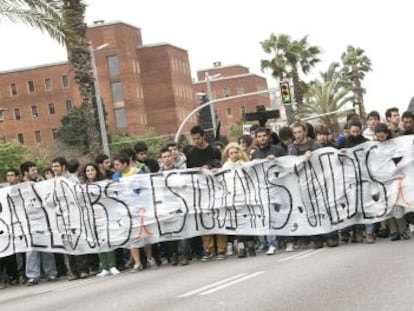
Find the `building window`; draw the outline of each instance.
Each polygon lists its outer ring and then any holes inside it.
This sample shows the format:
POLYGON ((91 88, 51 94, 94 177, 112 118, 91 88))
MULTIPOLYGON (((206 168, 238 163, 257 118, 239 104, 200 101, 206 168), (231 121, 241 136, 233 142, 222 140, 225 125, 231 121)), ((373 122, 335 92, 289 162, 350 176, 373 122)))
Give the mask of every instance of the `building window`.
POLYGON ((0 111, 0 122, 4 122, 4 111, 6 110, 3 109, 1 110, 0 111))
POLYGON ((70 85, 69 79, 68 75, 62 75, 62 87, 64 88, 68 88, 70 85))
POLYGON ((21 119, 21 115, 20 110, 19 108, 14 108, 14 118, 15 120, 19 120, 21 119))
POLYGON ((52 129, 51 130, 51 135, 53 140, 57 139, 57 137, 58 129, 54 128, 52 129))
POLYGON ((39 114, 38 116, 38 110, 36 105, 32 105, 34 106, 31 106, 32 117, 33 119, 38 118, 39 114))
POLYGON ((52 82, 51 78, 45 78, 44 81, 45 86, 45 90, 51 90, 52 88, 52 82))
POLYGON ((224 87, 223 89, 223 93, 224 97, 229 97, 230 95, 230 89, 228 87, 224 87))
POLYGON ((48 106, 49 110, 49 114, 55 114, 56 110, 55 112, 55 107, 54 103, 49 103, 48 106))
POLYGON ((244 94, 244 87, 237 87, 237 95, 241 95, 244 94))
POLYGON ((212 100, 217 98, 216 93, 216 91, 212 91, 211 94, 212 98, 208 100, 212 100))
POLYGON ((109 72, 111 77, 118 76, 120 75, 118 59, 118 57, 117 55, 107 56, 107 61, 109 72))
POLYGON ((122 90, 122 86, 121 82, 114 82, 111 84, 112 92, 112 96, 113 102, 119 102, 123 101, 122 90))
POLYGON ((10 92, 11 96, 17 96, 18 94, 17 87, 16 83, 11 83, 10 86, 10 92))
POLYGON ((246 108, 244 105, 240 107, 241 116, 244 116, 246 112, 246 108))
POLYGON ((126 116, 125 108, 120 108, 122 109, 115 109, 115 114, 116 124, 118 128, 125 128, 127 127, 127 123, 126 116))
POLYGON ((40 143, 41 141, 41 135, 40 131, 35 131, 34 133, 35 141, 36 143, 40 143))
POLYGON ((17 135, 17 139, 20 144, 24 144, 24 137, 23 133, 18 133, 17 135))
POLYGON ((140 64, 137 60, 136 63, 137 72, 139 75, 140 72, 140 64))
POLYGON ((66 112, 69 113, 72 111, 73 107, 72 101, 70 100, 66 100, 65 107, 66 105, 66 112))
POLYGON ((232 115, 232 109, 230 108, 226 108, 226 115, 227 117, 231 117, 232 115))
POLYGON ((27 89, 29 94, 32 93, 36 92, 35 91, 35 86, 33 81, 31 80, 29 81, 27 81, 27 89))

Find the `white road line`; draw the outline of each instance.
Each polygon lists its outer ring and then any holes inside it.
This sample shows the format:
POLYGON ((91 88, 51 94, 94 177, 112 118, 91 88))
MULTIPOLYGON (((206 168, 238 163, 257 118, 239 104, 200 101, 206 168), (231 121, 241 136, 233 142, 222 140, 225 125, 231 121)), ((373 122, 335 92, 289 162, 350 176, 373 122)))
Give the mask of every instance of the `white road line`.
POLYGON ((322 249, 314 250, 313 252, 306 254, 305 254, 302 256, 297 257, 293 260, 298 260, 303 259, 310 256, 325 250, 325 248, 320 248, 322 249))
POLYGON ((237 279, 246 275, 246 273, 242 273, 232 277, 219 281, 209 285, 203 287, 186 293, 176 297, 178 298, 182 298, 190 296, 198 293, 208 289, 222 284, 233 280, 237 279))
POLYGON ((301 252, 291 256, 278 260, 278 262, 284 262, 306 254, 311 252, 314 250, 307 250, 302 252, 301 252))
POLYGON ((34 295, 41 294, 49 292, 61 291, 76 287, 81 286, 85 284, 91 284, 99 282, 113 277, 118 277, 116 276, 109 276, 104 278, 96 277, 91 277, 87 279, 73 281, 66 285, 60 282, 56 284, 56 286, 50 288, 38 290, 33 292, 34 295))
POLYGON ((264 273, 264 271, 260 271, 243 277, 230 282, 214 288, 200 293, 199 296, 206 295, 217 291, 230 286, 241 282, 246 280, 257 276, 263 273, 264 273))

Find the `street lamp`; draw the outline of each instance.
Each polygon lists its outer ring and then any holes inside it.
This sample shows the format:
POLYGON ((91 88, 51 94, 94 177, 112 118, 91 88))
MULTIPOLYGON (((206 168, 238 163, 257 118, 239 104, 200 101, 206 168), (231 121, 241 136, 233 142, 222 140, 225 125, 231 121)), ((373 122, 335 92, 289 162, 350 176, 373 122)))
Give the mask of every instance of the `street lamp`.
POLYGON ((99 46, 95 49, 93 49, 91 41, 89 44, 89 50, 91 57, 91 63, 93 72, 94 80, 94 84, 95 94, 97 105, 98 115, 99 121, 100 131, 104 153, 110 157, 110 152, 105 122, 103 107, 102 103, 98 77, 97 70, 96 62, 94 54, 95 52, 103 49, 109 46, 107 43, 103 44, 99 46))
MULTIPOLYGON (((222 75, 221 74, 217 74, 210 76, 207 71, 205 74, 206 85, 207 87, 207 92, 208 100, 213 102, 211 84, 211 80, 218 78, 222 75)), ((215 115, 215 110, 213 105, 210 105, 210 112, 212 121, 213 137, 215 137, 217 129, 217 125, 215 115)))

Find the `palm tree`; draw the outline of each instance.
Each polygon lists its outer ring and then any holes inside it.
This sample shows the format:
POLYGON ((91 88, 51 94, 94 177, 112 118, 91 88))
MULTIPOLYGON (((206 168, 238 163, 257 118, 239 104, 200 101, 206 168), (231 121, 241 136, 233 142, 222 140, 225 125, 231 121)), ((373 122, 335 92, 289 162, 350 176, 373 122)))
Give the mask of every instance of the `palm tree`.
POLYGON ((351 89, 355 96, 355 102, 360 105, 361 112, 361 116, 364 120, 365 116, 365 109, 363 99, 363 94, 365 93, 365 89, 362 86, 362 82, 365 78, 365 74, 372 70, 371 63, 370 59, 365 55, 365 51, 360 48, 356 48, 352 46, 348 46, 346 52, 343 53, 341 57, 343 65, 342 74, 343 80, 348 82, 351 86, 351 89))
MULTIPOLYGON (((340 110, 347 104, 353 100, 353 97, 345 83, 342 81, 338 63, 331 63, 327 72, 321 73, 321 80, 312 81, 305 95, 304 112, 310 114, 314 113, 319 114, 324 114, 340 110)), ((333 116, 325 116, 320 118, 330 129, 336 133, 339 132, 338 116, 342 115, 340 113, 333 116)))
POLYGON ((83 113, 84 120, 87 126, 87 139, 91 156, 95 156, 101 151, 100 136, 98 129, 98 124, 95 112, 94 97, 95 97, 94 82, 94 77, 91 56, 89 48, 89 43, 86 39, 86 34, 87 26, 85 22, 85 12, 86 6, 82 0, 64 0, 63 16, 64 22, 64 28, 75 35, 66 38, 66 45, 68 53, 68 58, 74 70, 74 77, 79 87, 82 101, 81 106, 83 113))
POLYGON ((301 81, 299 72, 301 71, 305 75, 309 73, 312 67, 320 61, 318 57, 320 50, 317 46, 309 46, 306 36, 299 40, 292 40, 289 35, 283 34, 278 36, 271 34, 270 38, 261 42, 261 45, 265 53, 273 55, 270 60, 261 60, 261 67, 263 72, 266 68, 272 70, 272 75, 280 81, 286 78, 292 77, 293 83, 294 97, 300 111, 302 110, 303 98, 303 94, 307 86, 301 81))
POLYGON ((321 53, 319 47, 315 46, 309 46, 307 40, 308 36, 304 36, 301 40, 292 42, 292 52, 287 54, 290 59, 288 57, 289 62, 292 67, 292 77, 294 88, 294 92, 296 101, 299 107, 301 107, 303 103, 304 85, 301 81, 299 77, 299 70, 301 70, 303 74, 307 75, 310 71, 320 60, 317 56, 321 53))
MULTIPOLYGON (((275 56, 269 60, 265 59, 261 61, 261 69, 263 72, 268 69, 270 70, 273 77, 280 82, 290 77, 289 65, 285 54, 288 49, 290 45, 290 36, 283 34, 277 36, 272 33, 269 38, 261 42, 260 43, 264 52, 275 56)), ((291 104, 287 104, 283 106, 285 107, 287 119, 289 124, 294 121, 294 112, 291 104)))
POLYGON ((91 56, 89 52, 89 45, 85 38, 86 31, 87 27, 84 21, 85 10, 86 6, 82 0, 2 0, 0 3, 0 20, 8 20, 12 22, 20 22, 41 30, 49 34, 51 38, 57 40, 59 43, 66 44, 68 54, 68 58, 74 70, 75 76, 75 81, 78 83, 82 99, 83 118, 87 126, 87 137, 90 153, 95 156, 101 150, 100 143, 100 136, 94 106, 94 79, 91 62, 91 56))
POLYGON ((0 20, 7 20, 16 23, 22 23, 47 33, 52 38, 63 44, 65 39, 65 33, 62 28, 62 20, 61 16, 63 1, 59 0, 2 0, 0 3, 0 20))

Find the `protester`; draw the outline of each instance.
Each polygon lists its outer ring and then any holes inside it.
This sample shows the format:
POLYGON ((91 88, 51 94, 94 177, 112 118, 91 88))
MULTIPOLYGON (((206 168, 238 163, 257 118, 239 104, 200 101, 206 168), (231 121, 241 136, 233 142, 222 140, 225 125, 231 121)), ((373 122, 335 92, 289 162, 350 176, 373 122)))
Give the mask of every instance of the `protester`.
MULTIPOLYGON (((120 153, 122 154, 115 156, 113 160, 113 164, 115 169, 115 173, 113 175, 112 179, 117 181, 121 178, 132 176, 138 174, 143 174, 144 172, 140 169, 136 167, 131 167, 131 160, 130 156, 124 153, 120 153)), ((141 262, 140 254, 138 248, 131 246, 130 249, 130 254, 134 262, 133 271, 141 271, 144 269, 144 265, 141 262)), ((156 267, 156 263, 152 255, 152 245, 147 243, 144 247, 145 253, 147 258, 147 262, 150 267, 156 267)))
MULTIPOLYGON (((201 168, 210 170, 211 169, 220 167, 221 165, 220 161, 221 157, 220 151, 206 142, 204 138, 204 130, 199 126, 194 126, 190 131, 193 146, 187 155, 187 164, 189 168, 201 168)), ((213 258, 214 242, 214 237, 216 237, 217 247, 217 259, 221 260, 225 258, 225 256, 227 245, 227 235, 204 235, 202 238, 202 242, 204 254, 201 261, 207 261, 213 258)), ((199 251, 199 239, 195 238, 194 240, 194 248, 199 251)))
POLYGON ((378 112, 376 111, 373 111, 369 112, 366 118, 367 124, 367 128, 363 131, 362 136, 366 138, 367 140, 372 141, 374 140, 375 133, 375 129, 376 125, 380 122, 380 116, 378 112))
POLYGON ((175 167, 178 169, 186 169, 187 167, 187 160, 185 154, 179 151, 179 148, 177 143, 175 142, 171 142, 167 144, 168 151, 169 150, 171 153, 171 155, 174 167, 175 167))
MULTIPOLYGON (((109 251, 107 252, 103 252, 98 254, 99 260, 100 262, 101 272, 97 274, 98 277, 102 277, 110 275, 117 275, 120 273, 116 266, 116 259, 114 251, 109 251)), ((98 167, 95 163, 89 163, 84 166, 83 171, 83 175, 85 182, 86 186, 87 186, 93 183, 101 181, 105 179, 98 167)), ((90 255, 88 259, 91 259, 90 255)), ((100 206, 97 208, 101 208, 100 206)))
MULTIPOLYGON (((396 241, 402 239, 407 240, 411 237, 406 233, 407 228, 407 224, 404 217, 392 217, 387 220, 387 224, 390 231, 390 241, 396 241)), ((392 131, 388 128, 386 124, 380 123, 375 127, 375 136, 377 141, 381 143, 388 140, 392 138, 392 131)), ((397 176, 396 179, 400 179, 404 177, 397 176)))
POLYGON ((393 137, 397 137, 401 135, 400 122, 400 118, 399 109, 395 107, 391 107, 393 108, 388 108, 385 113, 386 120, 388 126, 391 131, 393 137))
MULTIPOLYGON (((263 127, 258 127, 256 130, 256 136, 255 138, 258 149, 254 151, 251 158, 252 160, 259 159, 264 159, 273 160, 277 158, 275 157, 280 157, 286 155, 286 151, 282 148, 271 143, 269 133, 267 129, 263 127)), ((275 234, 271 234, 266 236, 266 240, 261 242, 267 243, 263 246, 267 249, 266 255, 274 255, 276 251, 277 247, 277 239, 275 234)))
POLYGON ((108 155, 104 154, 99 154, 95 159, 95 164, 97 164, 101 175, 105 178, 103 179, 112 179, 112 173, 113 175, 112 166, 111 160, 108 155))
MULTIPOLYGON (((31 251, 26 253, 26 271, 25 271, 27 279, 28 279, 27 284, 29 286, 38 285, 41 275, 41 271, 44 272, 48 281, 55 281, 57 276, 56 264, 54 254, 52 253, 36 251, 31 251)), ((35 182, 40 181, 38 174, 36 163, 29 161, 22 164, 20 168, 22 173, 23 181, 28 182, 35 182)))
MULTIPOLYGON (((231 143, 227 145, 222 154, 222 167, 225 169, 235 169, 239 168, 244 163, 249 162, 247 156, 242 150, 240 146, 236 143, 231 143)), ((250 256, 256 256, 254 241, 254 237, 249 236, 237 235, 237 254, 239 258, 243 258, 247 257, 247 253, 250 256)), ((227 191, 230 193, 234 193, 235 192, 239 193, 243 192, 243 189, 235 189, 236 185, 233 178, 230 175, 230 178, 225 174, 227 191)))
MULTIPOLYGON (((356 119, 352 119, 348 124, 349 134, 339 146, 338 146, 343 154, 347 154, 347 149, 352 148, 361 144, 368 140, 362 136, 362 125, 360 121, 356 119)), ((352 242, 357 243, 362 242, 364 238, 363 232, 364 225, 356 225, 352 227, 353 231, 352 242)), ((375 243, 374 234, 374 224, 366 224, 365 227, 366 235, 366 239, 367 243, 375 243)), ((350 238, 349 230, 341 230, 341 237, 344 242, 348 242, 350 238)))

